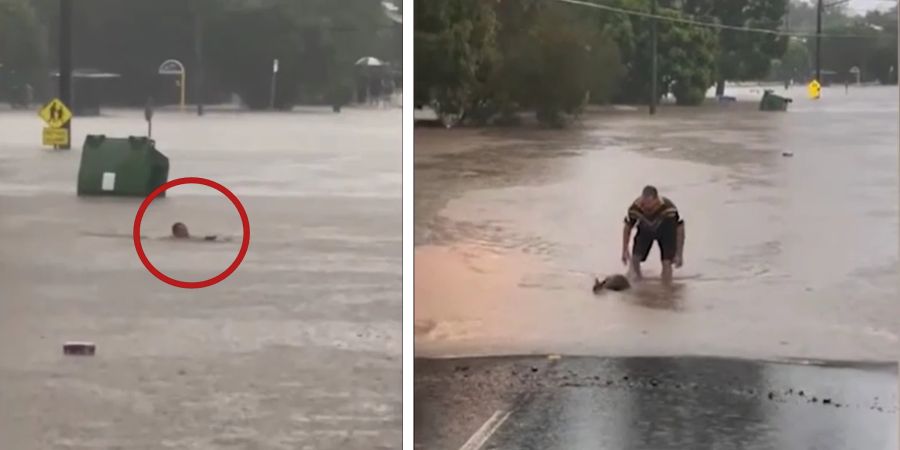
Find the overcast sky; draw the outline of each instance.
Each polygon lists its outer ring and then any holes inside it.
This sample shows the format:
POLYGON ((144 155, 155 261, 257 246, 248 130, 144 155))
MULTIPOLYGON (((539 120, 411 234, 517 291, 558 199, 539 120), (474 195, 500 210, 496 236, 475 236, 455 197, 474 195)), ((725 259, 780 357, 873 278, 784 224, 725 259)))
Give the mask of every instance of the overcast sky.
POLYGON ((850 9, 858 12, 863 13, 866 11, 874 9, 887 9, 891 7, 896 3, 892 1, 878 0, 850 0, 849 5, 850 9))

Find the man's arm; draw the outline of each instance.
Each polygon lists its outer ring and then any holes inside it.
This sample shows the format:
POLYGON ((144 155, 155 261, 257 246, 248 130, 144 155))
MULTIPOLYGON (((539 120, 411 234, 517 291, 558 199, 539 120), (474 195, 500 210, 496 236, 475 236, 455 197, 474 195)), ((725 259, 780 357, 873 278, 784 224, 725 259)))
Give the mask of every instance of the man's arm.
POLYGON ((676 254, 679 260, 683 260, 683 253, 685 238, 685 227, 683 221, 677 225, 676 231, 676 235, 677 249, 676 254))
POLYGON ((626 220, 623 227, 622 242, 622 254, 623 262, 627 263, 627 259, 629 254, 629 246, 633 225, 626 220))
POLYGON ((627 210, 624 220, 622 238, 622 263, 627 265, 630 258, 629 247, 629 243, 631 238, 632 230, 637 223, 637 206, 633 203, 627 210))

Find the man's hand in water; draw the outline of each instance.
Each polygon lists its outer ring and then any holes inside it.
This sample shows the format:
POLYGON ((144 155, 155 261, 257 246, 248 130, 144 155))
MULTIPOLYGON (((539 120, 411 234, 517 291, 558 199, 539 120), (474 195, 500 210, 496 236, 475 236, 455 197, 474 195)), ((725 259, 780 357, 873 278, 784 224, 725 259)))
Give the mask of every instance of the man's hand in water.
POLYGON ((673 260, 673 264, 675 268, 678 268, 682 267, 683 263, 683 256, 681 255, 676 255, 674 259, 673 260))

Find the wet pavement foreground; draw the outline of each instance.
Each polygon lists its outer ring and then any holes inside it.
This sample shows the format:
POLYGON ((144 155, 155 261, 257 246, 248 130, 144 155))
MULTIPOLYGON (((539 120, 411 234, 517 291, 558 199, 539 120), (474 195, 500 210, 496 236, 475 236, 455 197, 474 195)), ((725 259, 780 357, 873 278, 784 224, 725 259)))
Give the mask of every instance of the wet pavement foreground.
POLYGON ((514 449, 519 450, 654 449, 741 449, 892 450, 898 447, 897 365, 873 363, 771 362, 751 360, 681 357, 624 358, 512 356, 491 358, 417 359, 415 365, 415 441, 417 449, 440 450, 514 449))

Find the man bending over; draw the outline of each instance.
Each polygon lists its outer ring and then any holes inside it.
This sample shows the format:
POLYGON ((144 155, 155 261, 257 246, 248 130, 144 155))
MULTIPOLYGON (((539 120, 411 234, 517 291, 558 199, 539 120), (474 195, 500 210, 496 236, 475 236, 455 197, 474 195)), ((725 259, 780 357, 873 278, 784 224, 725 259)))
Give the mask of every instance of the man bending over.
POLYGON ((654 242, 657 242, 660 250, 662 263, 662 281, 668 285, 672 280, 672 266, 679 267, 683 264, 683 250, 685 238, 684 224, 674 203, 667 198, 659 196, 657 188, 647 185, 643 190, 641 195, 629 206, 625 220, 622 239, 622 262, 629 266, 629 271, 636 280, 642 278, 641 263, 646 260, 654 242), (631 252, 628 247, 632 232, 637 227, 631 252))

